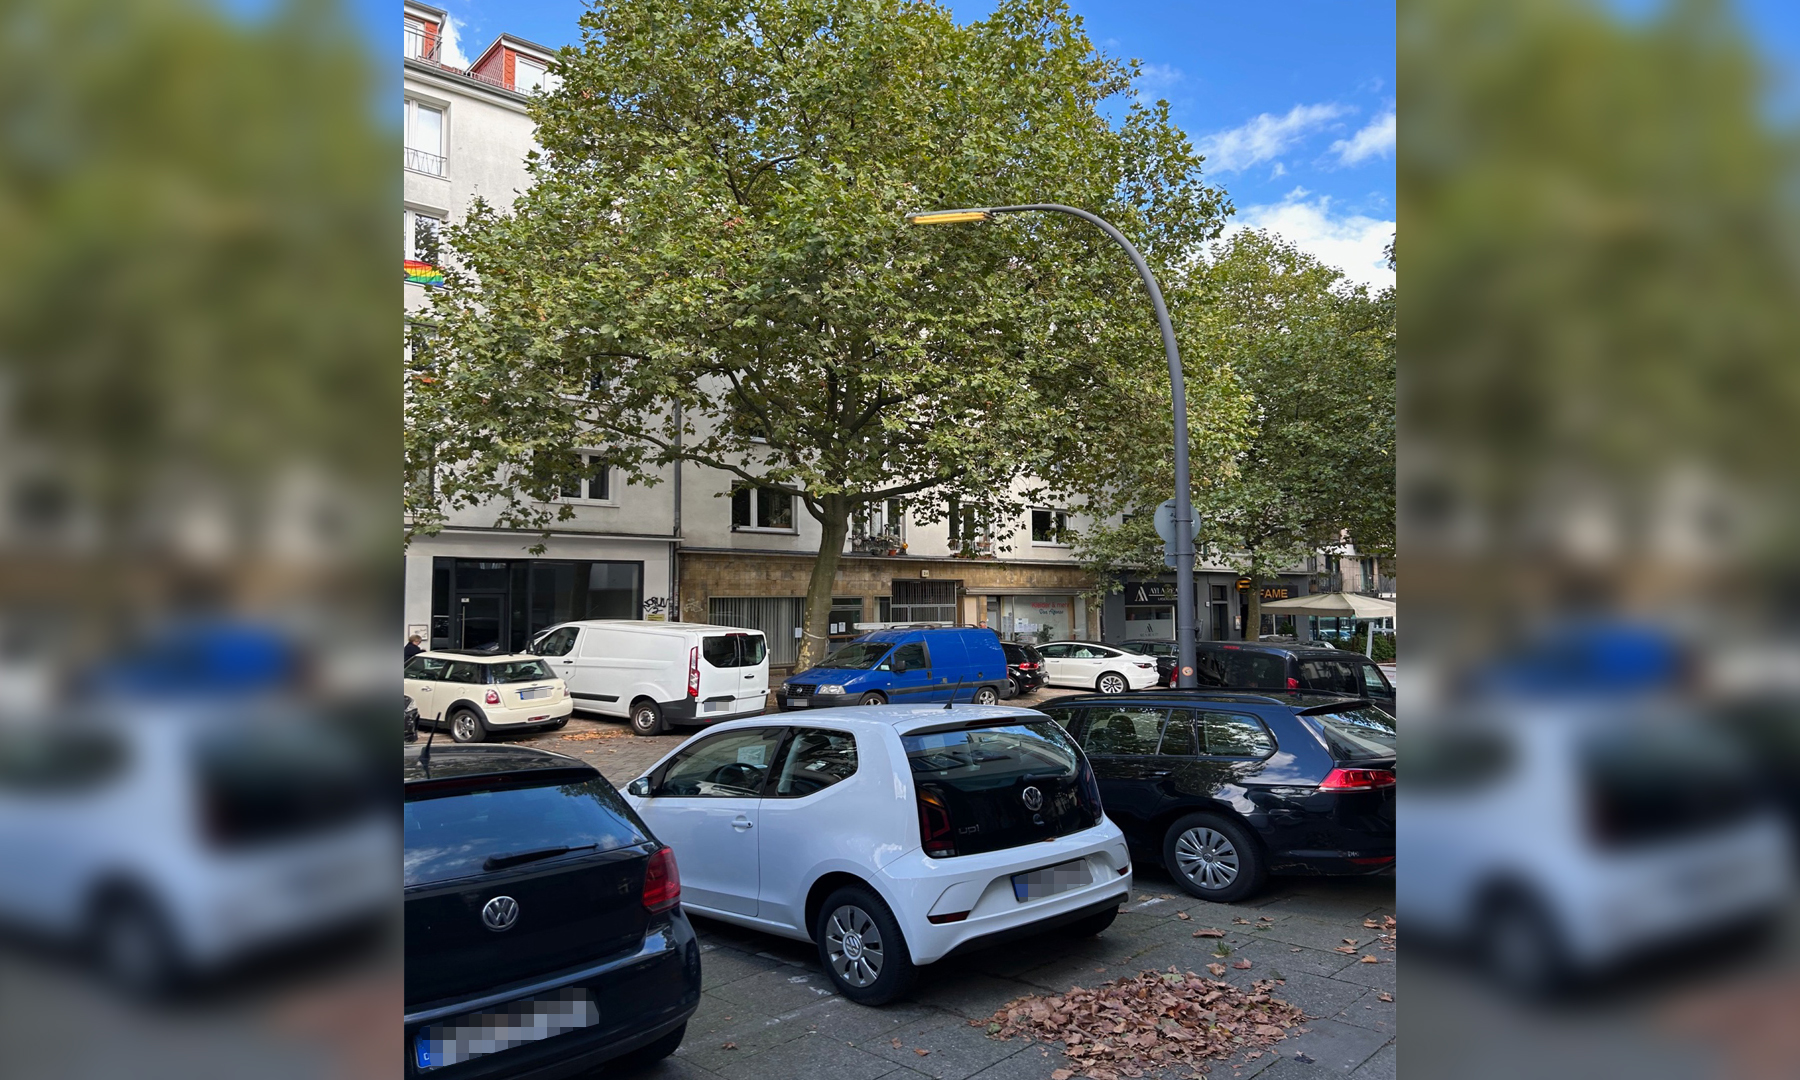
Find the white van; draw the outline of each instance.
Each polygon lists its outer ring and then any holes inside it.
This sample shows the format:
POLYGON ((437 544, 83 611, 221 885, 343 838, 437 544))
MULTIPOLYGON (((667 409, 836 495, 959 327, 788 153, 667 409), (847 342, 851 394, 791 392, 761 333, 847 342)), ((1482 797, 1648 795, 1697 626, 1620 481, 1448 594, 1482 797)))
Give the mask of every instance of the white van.
POLYGON ((535 635, 528 651, 545 658, 567 686, 577 710, 628 719, 637 735, 656 735, 675 725, 705 724, 757 715, 765 710, 769 685, 768 649, 761 631, 708 624, 626 620, 594 620, 557 624, 535 635))

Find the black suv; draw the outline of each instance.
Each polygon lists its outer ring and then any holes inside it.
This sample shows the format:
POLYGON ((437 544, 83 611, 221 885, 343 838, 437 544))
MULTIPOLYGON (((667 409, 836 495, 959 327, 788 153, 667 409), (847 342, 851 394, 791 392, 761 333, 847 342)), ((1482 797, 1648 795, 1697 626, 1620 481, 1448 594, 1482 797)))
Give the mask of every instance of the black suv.
POLYGON ((1320 645, 1214 641, 1196 642, 1196 679, 1201 688, 1270 691, 1297 690, 1363 698, 1392 715, 1396 715, 1395 690, 1375 663, 1362 654, 1320 645))
POLYGON ((1176 668, 1179 647, 1176 639, 1139 639, 1124 641, 1119 648, 1156 658, 1159 681, 1167 686, 1176 668))
POLYGON ((1179 887, 1203 899, 1226 903, 1252 895, 1268 874, 1369 874, 1390 869, 1395 861, 1396 752, 1393 719, 1364 700, 1305 693, 1262 694, 1184 690, 1061 698, 1041 709, 1068 730, 1084 750, 1096 774, 1105 812, 1142 854, 1162 863, 1179 887))
POLYGON ((674 1052, 699 1001, 702 971, 695 935, 679 904, 679 877, 672 851, 656 840, 609 783, 592 766, 563 755, 505 744, 432 747, 430 740, 403 750, 406 1077, 557 1079, 612 1062, 635 1069, 674 1052))
POLYGON ((1038 691, 1044 684, 1043 657, 1034 647, 1023 643, 1002 641, 1002 648, 1006 657, 1010 687, 1009 698, 1038 691))

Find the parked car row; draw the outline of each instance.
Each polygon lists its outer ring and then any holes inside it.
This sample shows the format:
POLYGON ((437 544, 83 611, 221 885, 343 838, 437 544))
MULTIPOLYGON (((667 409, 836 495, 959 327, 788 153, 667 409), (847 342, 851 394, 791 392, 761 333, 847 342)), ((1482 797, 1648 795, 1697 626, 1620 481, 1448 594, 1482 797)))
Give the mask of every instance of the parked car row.
MULTIPOLYGON (((916 668, 897 651, 918 644, 933 678, 910 701, 865 705, 850 691, 783 692, 807 703, 790 712, 726 721, 692 737, 618 791, 584 762, 533 748, 413 744, 405 748, 406 1027, 408 1076, 564 1075, 613 1060, 642 1065, 674 1051, 698 1002, 701 960, 687 913, 812 944, 836 994, 875 1007, 903 995, 921 968, 957 953, 1052 931, 1081 938, 1106 931, 1132 889, 1133 853, 1162 862, 1185 890, 1224 903, 1251 895, 1270 873, 1373 874, 1393 865, 1395 757, 1393 721, 1362 700, 1316 695, 1149 691, 1064 697, 1045 710, 950 702, 955 636, 897 631, 831 670, 905 675, 916 668), (814 707, 823 694, 853 707, 814 707)), ((992 633, 965 644, 1002 651, 992 633)))

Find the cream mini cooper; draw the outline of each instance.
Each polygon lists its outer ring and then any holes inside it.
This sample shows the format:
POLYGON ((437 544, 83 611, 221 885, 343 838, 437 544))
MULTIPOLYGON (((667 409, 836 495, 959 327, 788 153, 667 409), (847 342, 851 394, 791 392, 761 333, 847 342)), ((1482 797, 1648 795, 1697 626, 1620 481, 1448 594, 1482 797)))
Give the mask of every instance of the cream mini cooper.
POLYGON ((404 692, 416 703, 420 725, 428 730, 446 725, 455 742, 478 742, 491 733, 535 728, 560 728, 566 724, 574 706, 564 681, 552 673, 544 658, 522 654, 473 654, 445 650, 421 652, 408 661, 404 670, 404 692))

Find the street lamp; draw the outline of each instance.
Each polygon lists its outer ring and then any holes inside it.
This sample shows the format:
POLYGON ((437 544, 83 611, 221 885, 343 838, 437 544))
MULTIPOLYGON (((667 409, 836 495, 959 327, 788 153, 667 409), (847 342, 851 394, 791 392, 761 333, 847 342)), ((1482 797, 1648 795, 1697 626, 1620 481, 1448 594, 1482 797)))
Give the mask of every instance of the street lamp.
POLYGON ((1172 516, 1177 583, 1177 638, 1178 652, 1177 685, 1182 688, 1196 688, 1194 553, 1185 386, 1182 363, 1161 290, 1138 249, 1110 223, 1087 211, 1060 204, 1028 204, 918 212, 905 215, 911 225, 959 224, 990 221, 995 215, 1028 212, 1052 212, 1072 215, 1095 225, 1126 252, 1146 287, 1156 315, 1165 350, 1172 389, 1174 434, 1175 508, 1172 516))

